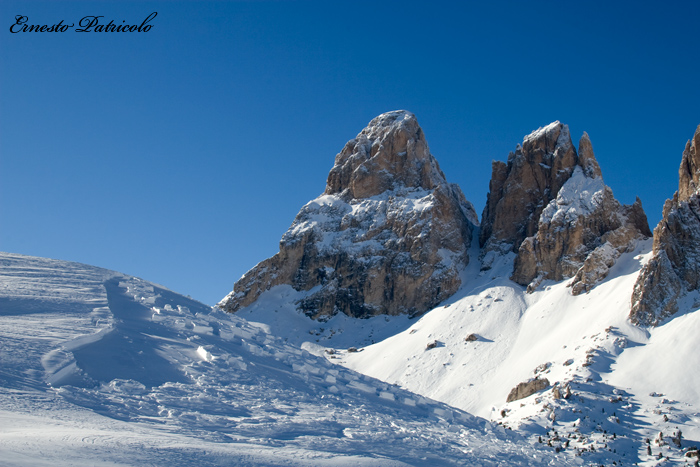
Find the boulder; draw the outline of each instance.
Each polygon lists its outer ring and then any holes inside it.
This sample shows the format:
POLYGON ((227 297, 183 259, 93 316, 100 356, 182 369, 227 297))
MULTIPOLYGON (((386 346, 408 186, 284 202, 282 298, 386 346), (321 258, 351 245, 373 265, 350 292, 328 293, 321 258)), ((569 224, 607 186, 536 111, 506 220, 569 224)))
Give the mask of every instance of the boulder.
POLYGON ((510 402, 522 399, 549 387, 550 383, 546 378, 541 379, 539 378, 535 378, 528 381, 520 383, 511 390, 507 398, 506 402, 510 402))

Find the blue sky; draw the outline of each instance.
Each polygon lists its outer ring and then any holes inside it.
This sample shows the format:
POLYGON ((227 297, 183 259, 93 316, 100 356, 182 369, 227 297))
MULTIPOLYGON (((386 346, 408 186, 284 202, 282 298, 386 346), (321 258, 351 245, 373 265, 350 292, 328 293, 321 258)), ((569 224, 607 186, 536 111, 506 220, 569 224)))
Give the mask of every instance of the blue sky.
POLYGON ((563 2, 74 2, 0 2, 0 189, 0 250, 84 262, 143 277, 213 305, 245 271, 278 250, 278 241, 302 205, 322 192, 335 156, 376 114, 402 108, 414 112, 448 180, 458 183, 480 214, 484 206, 493 159, 504 160, 527 133, 556 119, 568 124, 576 143, 584 130, 589 133, 606 182, 623 204, 641 198, 653 229, 660 218, 663 203, 676 189, 681 152, 700 121, 697 81, 700 71, 697 25, 700 2, 563 2), (86 15, 103 15, 102 22, 138 24, 156 10, 151 30, 144 33, 9 33, 16 15, 28 16, 28 24, 76 23, 86 15))

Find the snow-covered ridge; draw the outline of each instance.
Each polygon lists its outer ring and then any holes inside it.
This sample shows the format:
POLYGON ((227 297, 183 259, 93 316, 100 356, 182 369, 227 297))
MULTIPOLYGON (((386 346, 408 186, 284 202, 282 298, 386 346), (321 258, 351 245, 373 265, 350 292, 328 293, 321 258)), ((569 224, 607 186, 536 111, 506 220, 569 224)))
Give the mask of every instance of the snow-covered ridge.
POLYGON ((151 283, 122 274, 75 263, 1 253, 0 258, 1 310, 0 335, 3 345, 0 387, 0 457, 8 465, 137 465, 381 465, 529 465, 533 459, 560 464, 556 454, 531 446, 498 426, 460 410, 334 364, 266 332, 266 327, 206 306, 151 283))

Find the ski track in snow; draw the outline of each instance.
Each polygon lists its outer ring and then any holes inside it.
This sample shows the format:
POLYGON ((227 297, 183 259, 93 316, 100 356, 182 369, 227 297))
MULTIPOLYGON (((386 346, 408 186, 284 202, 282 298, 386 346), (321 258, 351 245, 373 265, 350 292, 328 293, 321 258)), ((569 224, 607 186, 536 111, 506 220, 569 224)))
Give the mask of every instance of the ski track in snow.
POLYGON ((75 263, 4 253, 0 254, 0 427, 0 466, 71 465, 83 466, 168 465, 380 465, 567 465, 569 458, 537 445, 487 420, 343 367, 268 332, 269 328, 206 306, 151 283, 111 271, 75 263))

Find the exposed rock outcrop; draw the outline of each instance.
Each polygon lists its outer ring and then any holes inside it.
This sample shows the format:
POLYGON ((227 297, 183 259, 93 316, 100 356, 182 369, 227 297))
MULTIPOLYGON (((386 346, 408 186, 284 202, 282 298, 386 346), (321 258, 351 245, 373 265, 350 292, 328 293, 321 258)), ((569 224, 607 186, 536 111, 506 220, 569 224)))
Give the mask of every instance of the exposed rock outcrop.
POLYGON ((572 293, 576 295, 590 290, 594 285, 607 276, 609 270, 621 254, 634 248, 637 240, 651 236, 647 221, 639 199, 631 206, 622 206, 614 197, 611 189, 605 185, 601 177, 589 178, 579 166, 557 195, 556 199, 551 201, 540 216, 537 233, 522 243, 515 261, 513 280, 523 285, 534 287, 543 279, 560 280, 571 277, 572 293))
POLYGON ((520 383, 511 390, 507 398, 506 402, 510 402, 522 399, 549 387, 550 384, 547 378, 533 378, 535 379, 520 383))
POLYGON ((482 215, 482 227, 480 233, 480 243, 486 252, 493 250, 502 252, 517 251, 523 241, 536 233, 541 212, 556 195, 564 184, 571 176, 577 161, 576 152, 571 142, 568 126, 555 122, 525 137, 522 146, 518 145, 515 151, 509 154, 507 164, 500 161, 493 161, 492 166, 492 173, 486 205, 482 215))
POLYGON ((553 386, 552 392, 554 399, 569 399, 571 396, 571 391, 570 386, 567 382, 563 387, 559 383, 555 383, 554 388, 553 386))
POLYGON ((231 313, 254 302, 261 293, 277 285, 288 284, 298 291, 310 292, 296 305, 310 317, 319 318, 341 312, 354 317, 366 317, 378 314, 417 314, 427 311, 455 292, 460 285, 459 272, 467 263, 473 229, 478 223, 474 208, 465 198, 458 186, 447 183, 438 163, 430 153, 422 130, 413 114, 405 111, 394 111, 377 116, 336 156, 335 163, 329 174, 324 194, 305 205, 281 240, 279 253, 260 263, 235 283, 234 289, 219 305, 231 313))
POLYGON ((650 261, 643 268, 638 278, 633 291, 630 318, 634 323, 646 325, 655 325, 678 311, 678 299, 687 292, 700 289, 700 125, 692 138, 686 145, 679 170, 679 188, 671 200, 667 200, 664 206, 662 219, 654 230, 653 255, 650 261))
POLYGON ((572 294, 579 294, 589 290, 606 276, 620 254, 635 248, 637 240, 651 235, 639 198, 632 206, 622 206, 614 197, 611 189, 604 184, 600 168, 595 158, 589 136, 584 132, 577 154, 571 141, 568 126, 555 122, 526 136, 522 146, 509 156, 507 165, 500 162, 493 162, 493 174, 487 204, 484 211, 480 241, 486 255, 493 251, 501 252, 516 251, 512 280, 533 291, 542 280, 548 279, 558 281, 571 278, 572 294))

